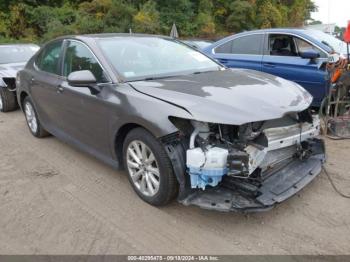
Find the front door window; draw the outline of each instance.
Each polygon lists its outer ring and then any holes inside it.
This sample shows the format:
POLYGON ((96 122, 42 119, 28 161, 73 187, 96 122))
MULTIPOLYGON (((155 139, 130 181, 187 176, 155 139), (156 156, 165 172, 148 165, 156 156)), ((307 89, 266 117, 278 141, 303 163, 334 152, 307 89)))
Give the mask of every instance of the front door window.
POLYGON ((63 41, 58 41, 49 44, 45 47, 39 55, 37 61, 36 59, 36 64, 40 70, 50 73, 58 75, 60 74, 59 65, 62 42, 63 41))
POLYGON ((283 56, 296 57, 300 57, 300 53, 301 53, 308 50, 313 50, 320 53, 320 58, 324 58, 328 56, 322 51, 318 48, 310 43, 300 38, 290 35, 276 34, 274 34, 269 36, 269 55, 274 56, 283 56))
POLYGON ((75 41, 71 41, 68 46, 66 50, 63 68, 63 75, 67 77, 71 72, 79 71, 84 70, 88 70, 92 72, 96 79, 98 83, 104 83, 108 81, 102 68, 90 50, 83 44, 75 41))

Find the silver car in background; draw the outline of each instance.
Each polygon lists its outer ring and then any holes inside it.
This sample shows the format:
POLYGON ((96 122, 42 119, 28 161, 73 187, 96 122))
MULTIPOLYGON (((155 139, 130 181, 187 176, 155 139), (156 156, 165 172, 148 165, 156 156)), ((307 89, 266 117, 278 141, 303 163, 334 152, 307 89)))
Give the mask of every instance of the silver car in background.
POLYGON ((16 97, 16 75, 19 70, 23 69, 27 61, 39 50, 39 46, 32 44, 8 44, 4 45, 0 45, 0 112, 7 112, 12 111, 18 108, 16 97))

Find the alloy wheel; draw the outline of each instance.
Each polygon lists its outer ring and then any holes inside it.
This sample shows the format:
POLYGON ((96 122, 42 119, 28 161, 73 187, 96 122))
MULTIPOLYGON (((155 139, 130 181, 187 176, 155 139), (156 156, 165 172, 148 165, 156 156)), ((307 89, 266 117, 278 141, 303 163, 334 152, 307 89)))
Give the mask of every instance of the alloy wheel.
POLYGON ((35 134, 37 132, 38 128, 38 124, 34 109, 32 105, 28 102, 25 105, 25 113, 28 125, 31 131, 35 134))
POLYGON ((139 192, 146 196, 151 197, 157 194, 159 190, 160 181, 159 168, 158 164, 155 158, 154 154, 148 146, 143 142, 138 140, 134 140, 128 145, 126 153, 127 155, 127 167, 133 183, 139 192))

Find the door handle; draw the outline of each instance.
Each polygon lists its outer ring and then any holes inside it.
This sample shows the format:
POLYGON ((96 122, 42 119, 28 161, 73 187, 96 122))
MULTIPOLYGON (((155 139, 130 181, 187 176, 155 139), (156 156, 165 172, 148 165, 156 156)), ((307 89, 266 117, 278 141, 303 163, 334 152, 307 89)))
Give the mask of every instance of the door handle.
POLYGON ((263 63, 263 66, 271 68, 273 68, 277 66, 273 63, 263 63))

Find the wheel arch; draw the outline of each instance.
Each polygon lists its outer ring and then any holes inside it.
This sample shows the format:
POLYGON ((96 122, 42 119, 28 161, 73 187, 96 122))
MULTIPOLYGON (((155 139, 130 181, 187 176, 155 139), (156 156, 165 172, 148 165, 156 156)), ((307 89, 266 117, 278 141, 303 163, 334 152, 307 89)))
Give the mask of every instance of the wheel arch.
POLYGON ((148 129, 143 126, 139 124, 133 123, 126 123, 120 127, 114 136, 114 142, 113 144, 114 148, 114 152, 113 152, 118 161, 119 164, 122 169, 123 167, 123 144, 126 137, 128 133, 132 130, 136 128, 143 128, 149 132, 151 133, 148 129))
POLYGON ((22 111, 23 111, 23 105, 24 99, 28 96, 30 95, 25 91, 21 91, 20 95, 18 99, 19 99, 19 105, 22 111))
MULTIPOLYGON (((179 195, 179 199, 183 198, 186 193, 186 188, 185 190, 186 185, 185 168, 185 146, 181 143, 174 143, 176 144, 171 143, 167 144, 162 141, 163 145, 164 145, 164 149, 168 156, 172 164, 173 171, 180 186, 179 191, 180 189, 179 195)), ((143 128, 151 134, 157 137, 150 129, 140 124, 132 123, 126 123, 120 127, 118 131, 115 135, 114 142, 114 154, 118 161, 120 168, 124 168, 123 163, 123 144, 126 137, 129 132, 136 128, 143 128)), ((167 136, 159 138, 162 140, 167 136)))
POLYGON ((128 116, 121 119, 123 120, 118 123, 111 124, 111 130, 112 130, 111 134, 113 149, 112 147, 113 158, 117 159, 122 168, 122 155, 123 143, 126 136, 130 131, 136 128, 143 128, 151 134, 157 139, 173 133, 177 131, 177 128, 170 122, 168 118, 166 118, 166 121, 160 121, 158 122, 155 120, 150 121, 142 117, 132 117, 128 116))

